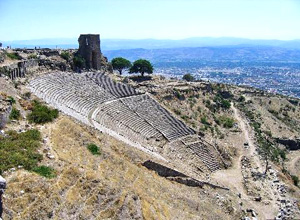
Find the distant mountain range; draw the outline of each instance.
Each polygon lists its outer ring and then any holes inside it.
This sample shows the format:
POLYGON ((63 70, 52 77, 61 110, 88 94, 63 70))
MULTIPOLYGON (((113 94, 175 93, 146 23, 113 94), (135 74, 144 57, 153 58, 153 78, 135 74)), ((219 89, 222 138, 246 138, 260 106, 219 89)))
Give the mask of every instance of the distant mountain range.
MULTIPOLYGON (((209 37, 195 37, 179 40, 157 39, 143 39, 139 40, 127 39, 101 39, 101 46, 102 50, 109 50, 132 49, 140 48, 147 49, 176 48, 187 47, 209 47, 232 46, 246 47, 259 46, 264 46, 279 47, 291 49, 300 49, 300 40, 292 40, 288 41, 276 40, 256 40, 240 38, 224 37, 217 38, 209 37)), ((14 48, 33 48, 37 46, 49 48, 78 48, 77 38, 55 38, 51 39, 22 40, 14 41, 0 41, 5 46, 11 46, 14 48)))
POLYGON ((278 47, 262 46, 221 46, 217 47, 192 47, 176 48, 154 49, 139 49, 115 50, 103 51, 103 53, 110 60, 116 57, 123 57, 132 61, 136 60, 141 58, 149 60, 155 64, 165 62, 163 63, 170 62, 169 63, 209 61, 217 62, 224 61, 251 62, 296 62, 300 63, 300 49, 291 49, 278 47))

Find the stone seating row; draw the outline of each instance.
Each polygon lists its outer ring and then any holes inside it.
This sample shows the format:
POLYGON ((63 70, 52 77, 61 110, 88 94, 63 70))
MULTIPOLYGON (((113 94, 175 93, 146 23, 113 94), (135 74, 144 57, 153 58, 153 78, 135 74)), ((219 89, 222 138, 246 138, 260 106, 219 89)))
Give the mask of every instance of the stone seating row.
POLYGON ((221 168, 218 160, 214 154, 212 153, 213 149, 209 149, 208 146, 207 146, 200 142, 196 143, 194 143, 190 145, 188 145, 188 148, 190 148, 203 162, 208 168, 211 172, 215 171, 221 168))
POLYGON ((132 111, 137 113, 140 117, 144 119, 150 124, 154 127, 158 129, 169 141, 171 141, 180 137, 192 134, 195 134, 195 131, 188 127, 181 121, 175 118, 165 109, 158 103, 148 95, 140 95, 126 98, 121 100, 124 104, 128 106, 132 111))
POLYGON ((140 94, 135 89, 128 85, 123 83, 118 82, 114 82, 110 77, 103 73, 99 72, 95 73, 88 73, 87 76, 88 78, 92 79, 100 86, 111 93, 113 95, 118 98, 131 96, 140 94))
POLYGON ((93 82, 81 80, 83 77, 75 79, 76 84, 72 76, 51 75, 48 76, 47 79, 41 78, 34 80, 30 84, 32 89, 35 93, 46 101, 52 104, 57 102, 66 106, 86 116, 88 115, 92 108, 102 103, 116 98, 97 85, 93 85, 93 82), (85 85, 90 87, 86 88, 85 89, 85 85))
MULTIPOLYGON (((117 100, 112 102, 106 103, 102 105, 97 110, 97 112, 92 115, 92 119, 95 120, 100 121, 109 118, 110 122, 109 124, 113 124, 115 128, 116 127, 124 127, 124 131, 122 133, 127 134, 125 133, 129 131, 130 130, 134 132, 143 138, 146 139, 154 138, 160 136, 160 132, 152 126, 146 121, 133 112, 119 100, 117 100)), ((129 136, 131 135, 126 135, 129 136)))

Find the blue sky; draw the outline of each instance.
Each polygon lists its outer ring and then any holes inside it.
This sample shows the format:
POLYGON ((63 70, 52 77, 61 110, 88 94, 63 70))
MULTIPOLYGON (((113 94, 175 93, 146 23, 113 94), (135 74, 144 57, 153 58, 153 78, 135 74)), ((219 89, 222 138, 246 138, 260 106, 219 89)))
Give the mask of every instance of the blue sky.
POLYGON ((258 39, 279 39, 283 40, 300 39, 300 0, 0 0, 0 41, 52 38, 73 38, 78 37, 80 33, 100 33, 101 38, 136 39, 152 38, 161 39, 179 39, 191 37, 221 37, 225 36, 258 39))

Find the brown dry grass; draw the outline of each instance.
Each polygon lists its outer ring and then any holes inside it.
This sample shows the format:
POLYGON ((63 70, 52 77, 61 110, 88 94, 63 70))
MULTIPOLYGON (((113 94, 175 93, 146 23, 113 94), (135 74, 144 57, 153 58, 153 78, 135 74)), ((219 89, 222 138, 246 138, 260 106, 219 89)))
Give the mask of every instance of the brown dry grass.
MULTIPOLYGON (((48 159, 43 162, 56 168, 58 174, 56 178, 51 180, 23 171, 17 171, 8 177, 8 187, 4 201, 6 209, 3 219, 47 219, 51 217, 55 219, 173 219, 231 219, 224 209, 215 205, 214 189, 202 189, 189 187, 172 182, 164 178, 157 176, 155 172, 150 171, 140 165, 141 161, 148 159, 149 155, 125 145, 118 141, 74 122, 67 117, 61 116, 55 123, 46 127, 42 132, 50 138, 50 146, 56 157, 54 161, 48 159), (101 156, 93 156, 86 148, 86 144, 92 142, 97 144, 103 152, 101 156), (205 192, 211 190, 210 193, 205 192)), ((237 209, 233 214, 238 215, 237 209)))

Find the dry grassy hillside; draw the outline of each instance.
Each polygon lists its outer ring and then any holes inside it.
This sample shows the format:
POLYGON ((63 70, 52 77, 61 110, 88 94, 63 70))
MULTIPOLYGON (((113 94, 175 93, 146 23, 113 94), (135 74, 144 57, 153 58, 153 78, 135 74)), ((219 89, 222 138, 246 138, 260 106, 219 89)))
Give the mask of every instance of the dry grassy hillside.
POLYGON ((147 159, 147 155, 109 137, 76 123, 67 117, 62 116, 55 123, 44 126, 41 130, 43 135, 48 141, 43 145, 43 149, 49 148, 51 153, 56 156, 54 160, 44 159, 42 163, 53 166, 57 172, 57 178, 47 179, 25 171, 19 170, 7 176, 9 186, 4 200, 5 208, 4 219, 108 219, 214 219, 230 219, 234 216, 238 217, 238 210, 233 209, 235 202, 226 199, 233 195, 224 195, 225 191, 219 191, 189 187, 175 183, 158 176, 155 172, 150 171, 140 165, 141 162, 147 159), (87 144, 92 142, 100 146, 102 152, 101 156, 92 155, 86 148, 87 144), (217 206, 217 194, 223 197, 223 201, 217 206))

